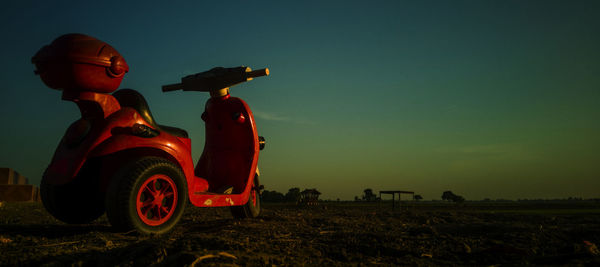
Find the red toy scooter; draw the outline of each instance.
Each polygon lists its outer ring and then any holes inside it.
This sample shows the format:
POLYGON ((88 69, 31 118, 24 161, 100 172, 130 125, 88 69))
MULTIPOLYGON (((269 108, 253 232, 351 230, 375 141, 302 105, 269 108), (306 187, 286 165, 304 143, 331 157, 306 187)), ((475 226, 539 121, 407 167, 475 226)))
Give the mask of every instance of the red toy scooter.
POLYGON ((243 100, 229 96, 229 87, 269 73, 267 69, 252 71, 247 67, 227 68, 215 68, 209 71, 184 77, 180 84, 163 86, 163 91, 179 90, 209 92, 211 96, 201 117, 205 121, 206 133, 205 148, 195 169, 191 158, 191 142, 185 130, 157 124, 143 96, 133 89, 122 89, 115 92, 129 68, 122 56, 108 44, 89 36, 78 34, 66 34, 41 49, 32 59, 41 78, 49 87, 63 91, 61 99, 76 102, 81 112, 81 117, 68 128, 42 178, 41 194, 44 207, 56 218, 67 223, 88 223, 98 218, 106 211, 110 223, 119 230, 135 229, 143 233, 163 233, 169 231, 181 218, 188 198, 194 206, 205 207, 230 206, 234 218, 257 217, 260 212, 260 185, 257 165, 259 152, 264 146, 264 138, 258 136, 253 116, 249 107, 243 100))

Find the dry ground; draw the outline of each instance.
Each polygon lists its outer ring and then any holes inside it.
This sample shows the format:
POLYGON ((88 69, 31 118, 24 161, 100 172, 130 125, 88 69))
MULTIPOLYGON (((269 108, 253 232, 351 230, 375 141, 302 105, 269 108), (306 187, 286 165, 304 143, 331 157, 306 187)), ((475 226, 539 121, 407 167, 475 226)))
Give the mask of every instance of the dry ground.
POLYGON ((95 266, 128 266, 239 265, 307 265, 406 265, 411 266, 426 265, 575 265, 579 264, 600 266, 600 257, 596 245, 600 245, 600 203, 558 204, 527 204, 467 203, 461 207, 440 203, 424 203, 393 210, 390 203, 371 204, 367 203, 338 203, 332 202, 310 207, 280 204, 265 204, 260 219, 239 221, 232 218, 227 209, 196 208, 189 205, 183 218, 173 232, 159 236, 140 236, 134 232, 126 233, 113 233, 104 216, 90 225, 66 225, 55 220, 46 212, 40 203, 4 203, 0 209, 0 265, 95 266))

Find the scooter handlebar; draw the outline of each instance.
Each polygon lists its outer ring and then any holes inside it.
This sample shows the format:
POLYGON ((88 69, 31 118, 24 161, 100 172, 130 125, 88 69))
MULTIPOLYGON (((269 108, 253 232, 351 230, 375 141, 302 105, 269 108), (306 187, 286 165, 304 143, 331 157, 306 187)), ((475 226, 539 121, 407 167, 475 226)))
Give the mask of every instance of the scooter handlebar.
POLYGON ((264 76, 268 76, 269 74, 269 69, 267 68, 263 68, 265 69, 261 69, 252 71, 246 73, 247 77, 251 79, 254 78, 264 76))
POLYGON ((181 83, 165 85, 162 86, 162 91, 165 92, 178 90, 189 91, 203 91, 208 92, 218 90, 236 85, 242 82, 249 81, 256 77, 267 76, 269 75, 269 69, 267 68, 251 71, 251 69, 246 67, 236 67, 234 68, 214 68, 208 71, 192 75, 189 75, 181 79, 181 83))
POLYGON ((162 87, 162 91, 165 92, 174 91, 178 90, 183 89, 183 85, 180 83, 176 83, 178 84, 174 84, 164 85, 162 87))

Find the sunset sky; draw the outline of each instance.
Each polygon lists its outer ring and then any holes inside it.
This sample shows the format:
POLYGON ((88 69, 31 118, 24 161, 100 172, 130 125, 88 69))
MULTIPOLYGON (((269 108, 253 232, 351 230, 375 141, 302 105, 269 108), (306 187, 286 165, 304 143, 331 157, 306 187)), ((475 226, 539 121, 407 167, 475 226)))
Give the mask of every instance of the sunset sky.
POLYGON ((427 199, 440 199, 442 192, 449 189, 467 199, 600 197, 600 5, 600 1, 500 1, 137 1, 94 2, 86 1, 9 1, 0 8, 0 49, 3 61, 0 73, 0 167, 12 167, 37 184, 67 126, 80 116, 75 103, 60 101, 60 91, 48 89, 34 73, 31 58, 39 48, 65 33, 84 33, 108 42, 122 54, 131 68, 120 88, 133 88, 144 94, 158 123, 184 128, 191 134, 194 160, 199 158, 205 141, 201 116, 208 94, 199 92, 160 92, 161 85, 178 82, 181 77, 218 66, 270 67, 271 76, 232 88, 232 94, 246 100, 254 112, 260 135, 267 137, 267 147, 261 152, 259 164, 265 189, 286 192, 290 187, 317 188, 325 199, 352 199, 364 190, 411 190, 427 199))

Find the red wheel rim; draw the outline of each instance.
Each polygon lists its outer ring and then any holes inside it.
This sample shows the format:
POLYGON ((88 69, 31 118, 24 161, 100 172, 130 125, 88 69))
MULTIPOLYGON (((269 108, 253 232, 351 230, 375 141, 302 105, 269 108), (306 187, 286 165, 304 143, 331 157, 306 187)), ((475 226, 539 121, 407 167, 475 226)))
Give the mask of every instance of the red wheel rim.
POLYGON ((177 188, 173 180, 168 176, 161 174, 157 174, 152 176, 143 183, 138 192, 136 200, 137 213, 140 219, 146 224, 152 226, 157 226, 163 224, 172 216, 175 211, 178 200, 178 195, 177 188))
POLYGON ((257 200, 258 202, 257 195, 257 186, 255 182, 253 182, 253 187, 251 191, 251 198, 253 206, 257 206, 257 200))
POLYGON ((258 205, 257 204, 257 194, 256 190, 253 189, 251 192, 251 197, 253 205, 254 206, 258 205))

